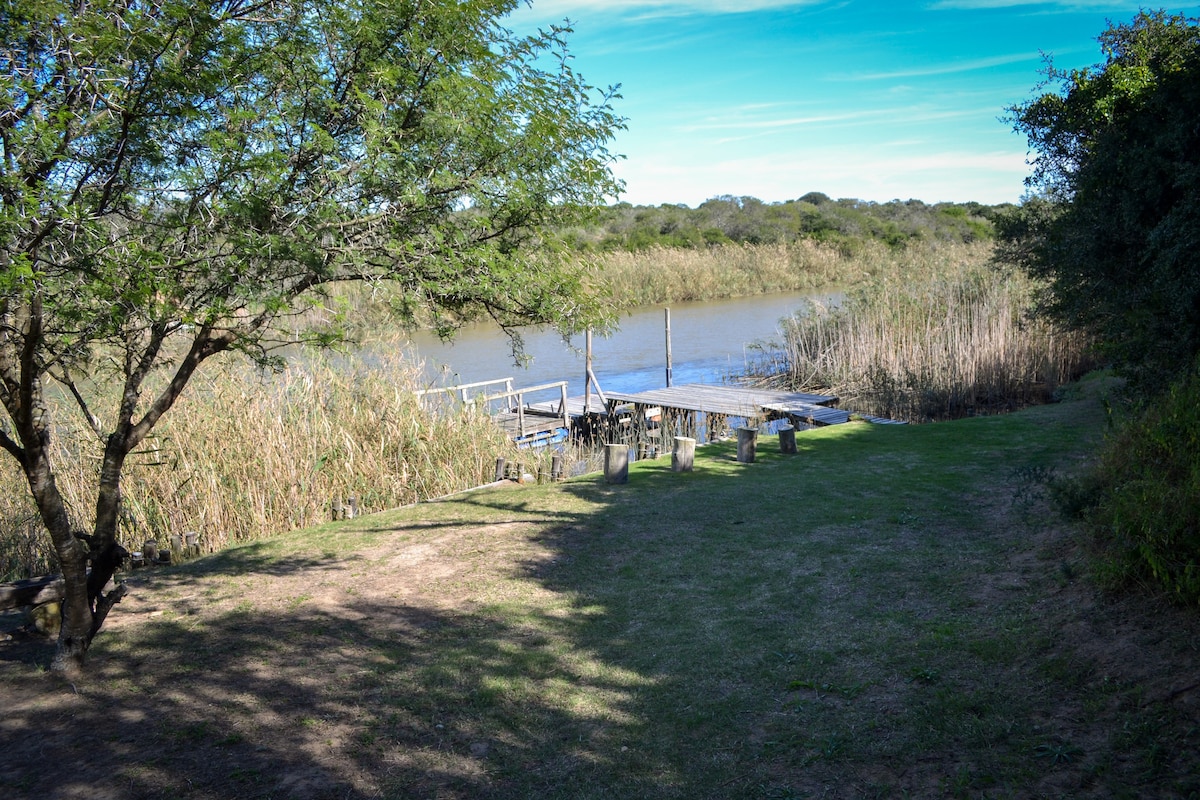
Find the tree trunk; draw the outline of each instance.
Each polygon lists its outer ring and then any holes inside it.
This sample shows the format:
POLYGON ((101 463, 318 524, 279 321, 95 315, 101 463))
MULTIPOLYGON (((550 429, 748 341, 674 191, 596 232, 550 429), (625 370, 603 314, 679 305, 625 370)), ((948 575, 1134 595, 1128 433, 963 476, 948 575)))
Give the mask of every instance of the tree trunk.
POLYGON ((58 671, 72 671, 82 667, 84 656, 92 638, 92 607, 88 597, 87 574, 88 551, 85 543, 76 537, 71 530, 65 503, 57 488, 45 450, 38 449, 31 452, 26 467, 27 478, 41 517, 54 545, 64 580, 63 619, 56 653, 51 668, 58 671))
POLYGON ((60 565, 64 582, 63 617, 56 652, 51 665, 52 670, 70 673, 77 672, 83 667, 88 649, 110 610, 125 594, 125 586, 119 586, 105 596, 104 588, 127 556, 127 552, 116 541, 120 499, 119 484, 123 453, 110 445, 106 450, 94 530, 90 537, 72 532, 65 502, 57 488, 45 448, 32 448, 26 463, 26 475, 43 522, 51 537, 60 565))

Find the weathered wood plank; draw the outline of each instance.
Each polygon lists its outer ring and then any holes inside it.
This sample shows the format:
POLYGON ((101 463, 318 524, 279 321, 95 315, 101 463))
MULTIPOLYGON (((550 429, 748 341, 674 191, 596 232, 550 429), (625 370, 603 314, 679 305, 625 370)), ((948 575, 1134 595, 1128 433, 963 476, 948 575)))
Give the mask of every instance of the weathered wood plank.
POLYGON ((0 610, 47 603, 61 600, 65 591, 63 581, 60 576, 55 575, 0 585, 0 610))
POLYGON ((832 421, 846 414, 826 407, 837 402, 837 397, 797 392, 788 392, 722 385, 687 384, 633 394, 609 394, 610 403, 630 403, 638 405, 650 405, 696 412, 746 418, 759 416, 768 411, 786 414, 793 410, 800 410, 815 418, 831 420, 820 424, 837 424, 832 421), (832 410, 834 414, 824 414, 832 410))

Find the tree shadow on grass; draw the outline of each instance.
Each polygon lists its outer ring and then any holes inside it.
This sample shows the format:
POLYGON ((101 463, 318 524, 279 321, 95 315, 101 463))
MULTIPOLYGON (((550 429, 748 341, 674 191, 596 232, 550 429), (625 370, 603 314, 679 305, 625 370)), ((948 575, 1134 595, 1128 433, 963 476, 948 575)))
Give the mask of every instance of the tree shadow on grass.
POLYGON ((584 797, 599 783, 612 787, 614 774, 631 788, 663 774, 664 765, 632 758, 617 766, 607 754, 621 751, 612 742, 634 735, 642 724, 636 700, 641 678, 591 661, 573 650, 575 622, 546 617, 515 626, 497 614, 440 612, 418 606, 361 604, 333 609, 300 608, 291 613, 239 612, 156 621, 139 629, 115 631, 95 649, 87 677, 74 685, 55 685, 36 669, 6 669, 10 695, 23 699, 4 713, 5 746, 0 783, 7 798, 275 797, 308 798, 427 797, 523 797, 543 786, 553 796, 584 797))

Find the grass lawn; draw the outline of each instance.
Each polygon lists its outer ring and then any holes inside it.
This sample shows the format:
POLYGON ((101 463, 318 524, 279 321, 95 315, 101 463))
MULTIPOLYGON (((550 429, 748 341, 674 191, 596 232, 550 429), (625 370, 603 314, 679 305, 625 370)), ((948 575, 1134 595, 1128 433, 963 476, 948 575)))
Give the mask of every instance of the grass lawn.
POLYGON ((798 434, 799 455, 782 456, 773 437, 760 438, 756 464, 737 464, 734 442, 699 449, 693 474, 672 474, 668 459, 634 463, 627 486, 609 486, 595 474, 556 485, 496 489, 299 532, 130 579, 132 592, 97 639, 86 680, 71 686, 44 673, 48 645, 0 646, 0 795, 7 798, 521 798, 1196 797, 1200 790, 1200 617, 1147 596, 1108 598, 1090 584, 1083 549, 1044 504, 1042 478, 1074 469, 1104 433, 1101 379, 1072 387, 1064 402, 1011 414, 923 426, 846 425, 798 434))

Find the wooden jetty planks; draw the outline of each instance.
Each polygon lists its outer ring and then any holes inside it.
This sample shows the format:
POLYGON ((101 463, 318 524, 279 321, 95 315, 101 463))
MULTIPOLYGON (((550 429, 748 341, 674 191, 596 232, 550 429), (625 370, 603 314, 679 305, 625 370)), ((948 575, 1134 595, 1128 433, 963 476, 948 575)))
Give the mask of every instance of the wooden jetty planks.
POLYGON ((771 411, 785 416, 795 410, 799 414, 829 421, 816 424, 836 424, 835 420, 845 423, 847 412, 824 408, 835 403, 838 397, 721 385, 686 384, 678 386, 632 394, 609 393, 610 406, 615 403, 628 403, 640 406, 658 406, 686 411, 740 417, 755 417, 771 411))
POLYGON ((764 405, 764 410, 771 412, 775 416, 792 418, 807 425, 820 426, 843 424, 849 421, 852 412, 845 410, 803 403, 780 403, 764 405))
MULTIPOLYGON (((560 401, 544 401, 543 402, 529 403, 526 407, 527 413, 561 416, 560 401)), ((570 418, 575 419, 585 415, 585 399, 583 395, 566 398, 566 413, 570 418)), ((590 404, 590 413, 594 415, 602 415, 606 413, 603 403, 593 394, 590 404)))
MULTIPOLYGON (((589 412, 585 412, 585 397, 578 396, 550 401, 522 403, 519 411, 512 408, 492 413, 493 419, 514 439, 545 435, 564 425, 564 417, 569 426, 576 426, 588 414, 597 418, 633 410, 636 417, 681 412, 749 418, 761 417, 790 418, 797 422, 817 426, 843 424, 850 420, 852 412, 832 407, 839 400, 834 396, 725 385, 686 384, 630 394, 607 393, 607 406, 593 395, 589 412)), ((516 396, 519 402, 530 389, 508 391, 497 396, 516 396)), ((862 417, 868 421, 878 423, 894 423, 898 421, 872 417, 862 417)), ((560 386, 553 383, 536 389, 560 386)), ((645 420, 638 420, 641 426, 645 427, 645 420)))

